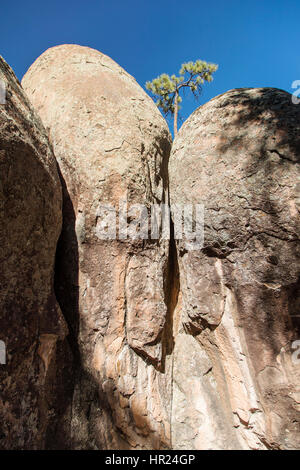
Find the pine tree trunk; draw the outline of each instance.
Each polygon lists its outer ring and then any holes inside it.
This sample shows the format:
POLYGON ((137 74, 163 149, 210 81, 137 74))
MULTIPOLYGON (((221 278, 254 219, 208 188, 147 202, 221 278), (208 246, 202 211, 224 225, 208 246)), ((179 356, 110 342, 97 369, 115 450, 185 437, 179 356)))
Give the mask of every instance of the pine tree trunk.
POLYGON ((178 91, 175 92, 174 107, 174 138, 176 137, 177 133, 177 127, 178 109, 178 91))

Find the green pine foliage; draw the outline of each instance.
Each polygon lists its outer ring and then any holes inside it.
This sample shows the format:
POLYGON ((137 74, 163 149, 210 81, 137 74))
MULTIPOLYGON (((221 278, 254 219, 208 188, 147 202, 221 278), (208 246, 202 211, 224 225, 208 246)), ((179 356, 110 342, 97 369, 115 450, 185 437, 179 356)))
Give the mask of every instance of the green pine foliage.
POLYGON ((203 82, 211 82, 213 79, 213 73, 218 69, 218 65, 200 60, 196 60, 198 61, 183 63, 179 71, 179 76, 174 75, 170 76, 164 73, 151 81, 146 82, 146 87, 151 93, 156 101, 156 105, 160 108, 165 115, 169 114, 174 115, 174 133, 177 134, 177 115, 182 99, 180 92, 188 87, 196 98, 201 94, 203 82))

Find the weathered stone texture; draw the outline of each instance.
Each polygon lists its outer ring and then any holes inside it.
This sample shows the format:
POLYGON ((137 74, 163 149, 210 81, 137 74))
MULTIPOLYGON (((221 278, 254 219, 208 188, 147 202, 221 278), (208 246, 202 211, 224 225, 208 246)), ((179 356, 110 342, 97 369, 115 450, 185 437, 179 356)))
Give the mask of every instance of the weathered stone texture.
MULTIPOLYGON (((27 404, 28 430, 33 423, 42 423, 44 434, 56 429, 59 438, 47 437, 47 445, 99 449, 293 449, 300 448, 299 365, 293 358, 293 341, 299 339, 299 203, 300 107, 293 105, 289 93, 274 89, 238 89, 221 95, 195 111, 182 127, 173 145, 168 173, 170 138, 166 124, 150 99, 130 76, 112 60, 101 53, 85 47, 66 45, 49 49, 31 66, 23 81, 23 85, 47 129, 58 162, 63 192, 63 230, 58 244, 55 283, 56 294, 70 331, 70 342, 77 367, 72 371, 74 390, 70 386, 61 410, 52 412, 59 419, 49 427, 47 404, 27 404), (102 239, 103 205, 110 211, 126 201, 129 211, 122 223, 131 227, 136 214, 129 210, 133 203, 149 205, 169 202, 168 178, 170 182, 170 204, 205 204, 204 246, 199 250, 188 250, 184 241, 176 240, 176 250, 168 240, 122 239, 117 229, 116 239, 102 239), (42 411, 41 421, 29 410, 42 411)), ((40 192, 33 193, 38 172, 27 167, 29 185, 18 186, 18 174, 25 170, 14 157, 13 195, 22 189, 19 199, 26 208, 28 239, 36 233, 36 218, 50 235, 35 243, 32 258, 42 265, 20 264, 23 275, 38 280, 27 284, 18 312, 24 328, 23 335, 28 344, 36 345, 37 320, 31 313, 24 319, 34 297, 40 305, 52 306, 53 331, 41 315, 42 332, 37 350, 49 372, 45 383, 55 383, 57 376, 55 343, 64 344, 65 327, 58 331, 60 318, 50 281, 55 244, 59 229, 52 219, 61 210, 53 188, 59 188, 53 160, 47 141, 42 148, 36 134, 41 125, 37 120, 27 137, 26 156, 33 147, 36 155, 51 155, 49 159, 35 160, 46 174, 43 180, 44 210, 40 209, 40 192), (37 297, 28 292, 36 286, 42 294, 37 297)), ((3 232, 4 243, 19 243, 25 221, 15 216, 9 236, 3 232)), ((41 446, 44 438, 34 435, 16 445, 41 446)), ((9 127, 12 153, 17 143, 15 128, 9 127)), ((8 301, 7 319, 14 299, 3 279, 8 301)), ((33 345, 23 360, 35 360, 33 345)), ((20 245, 20 252, 14 250, 11 255, 21 259, 25 248, 20 245)), ((41 376, 34 370, 30 376, 41 383, 41 376)), ((30 118, 21 121, 23 136, 30 118)), ((24 373, 25 362, 20 369, 20 384, 24 373)), ((12 277, 12 290, 20 283, 12 277)), ((8 274, 16 264, 13 257, 8 274)), ((9 191, 3 191, 10 205, 9 191)), ((118 213, 117 224, 123 220, 118 213)))
POLYGON ((202 250, 186 251, 183 242, 177 241, 181 288, 176 321, 178 335, 176 339, 173 383, 172 441, 174 448, 227 448, 264 449, 268 448, 293 449, 300 447, 299 381, 300 377, 300 366, 292 360, 292 343, 299 338, 299 213, 300 107, 292 104, 291 95, 281 90, 265 88, 233 90, 215 98, 195 111, 182 127, 173 145, 170 161, 170 204, 203 203, 205 208, 204 245, 202 250))
MULTIPOLYGON (((129 207, 134 204, 168 203, 167 172, 170 138, 166 124, 152 101, 129 74, 108 57, 90 48, 71 45, 65 45, 49 49, 31 66, 22 83, 48 131, 60 169, 64 190, 64 224, 58 250, 60 262, 57 268, 56 290, 60 304, 72 331, 74 353, 79 364, 73 406, 71 445, 76 448, 165 448, 170 446, 170 421, 171 371, 167 282, 169 267, 169 241, 141 240, 103 240, 99 238, 101 227, 101 204, 109 204, 118 209, 120 200, 127 201, 129 207)), ((135 216, 129 213, 128 222, 135 216)))
POLYGON ((0 57, 0 77, 6 88, 6 102, 0 105, 0 316, 0 338, 6 345, 6 364, 0 365, 0 449, 40 449, 51 445, 57 422, 66 410, 67 404, 64 397, 67 380, 65 369, 68 365, 68 347, 65 340, 68 331, 55 298, 53 284, 56 245, 61 228, 62 210, 61 188, 55 160, 44 129, 40 120, 35 113, 10 67, 0 57))

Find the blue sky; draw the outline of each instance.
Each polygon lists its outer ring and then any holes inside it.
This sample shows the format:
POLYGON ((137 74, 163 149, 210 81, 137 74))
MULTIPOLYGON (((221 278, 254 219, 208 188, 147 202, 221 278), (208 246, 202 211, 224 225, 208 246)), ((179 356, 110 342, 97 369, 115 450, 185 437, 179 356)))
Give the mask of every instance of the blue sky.
POLYGON ((34 60, 45 50, 52 46, 65 43, 74 43, 93 47, 110 56, 136 78, 140 85, 162 73, 177 73, 182 62, 201 59, 219 64, 219 69, 213 82, 205 87, 198 103, 186 95, 181 116, 185 119, 199 105, 219 94, 236 87, 274 86, 292 92, 291 83, 300 78, 300 59, 297 55, 300 35, 300 0, 180 0, 84 0, 54 0, 50 1, 30 0, 1 2, 0 54, 7 60, 20 80, 34 60))

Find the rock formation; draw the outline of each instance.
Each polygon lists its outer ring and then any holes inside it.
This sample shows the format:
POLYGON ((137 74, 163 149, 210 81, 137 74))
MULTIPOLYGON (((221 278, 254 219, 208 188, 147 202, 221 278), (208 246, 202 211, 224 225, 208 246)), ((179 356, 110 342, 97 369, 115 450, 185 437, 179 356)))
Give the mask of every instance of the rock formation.
POLYGON ((56 247, 61 228, 61 213, 62 197, 56 162, 40 119, 35 114, 13 72, 0 56, 0 76, 2 89, 6 88, 6 102, 0 103, 0 259, 1 273, 0 296, 0 337, 2 349, 0 372, 0 449, 42 449, 50 444, 60 418, 65 412, 67 405, 64 396, 69 384, 66 372, 71 358, 66 341, 67 327, 55 298, 53 280, 56 247))
POLYGON ((172 444, 174 448, 215 449, 296 449, 300 447, 300 364, 293 360, 293 341, 299 339, 299 272, 300 268, 299 215, 300 107, 293 105, 289 94, 279 89, 235 89, 215 98, 195 111, 182 127, 173 145, 169 169, 171 209, 173 204, 204 204, 204 243, 201 250, 186 250, 185 240, 177 240, 177 248, 180 277, 180 295, 174 319, 175 331, 172 420, 172 444))
POLYGON ((169 160, 171 138, 167 126, 154 104, 132 77, 106 55, 87 47, 64 45, 47 50, 30 68, 21 83, 44 124, 38 118, 8 65, 0 60, 0 75, 7 87, 7 103, 0 106, 1 229, 0 234, 1 287, 0 294, 1 340, 7 344, 7 363, 0 366, 0 449, 70 448, 77 449, 300 449, 300 360, 294 345, 300 334, 299 313, 300 107, 293 105, 289 93, 275 89, 237 89, 217 97, 194 112, 178 132, 169 160), (178 233, 178 207, 194 207, 194 215, 185 218, 193 229, 204 206, 204 238, 198 247, 178 233), (174 224, 162 223, 158 207, 167 212, 169 203, 174 224))
POLYGON ((59 165, 64 192, 64 216, 63 229, 58 248, 56 272, 56 292, 60 305, 69 325, 74 355, 76 359, 75 390, 72 411, 72 428, 68 445, 74 448, 123 449, 161 449, 170 447, 171 362, 172 334, 170 324, 172 304, 170 279, 169 241, 127 237, 117 229, 129 224, 130 230, 139 232, 139 227, 134 226, 139 209, 132 204, 144 204, 149 211, 151 204, 168 204, 168 188, 167 169, 170 146, 170 136, 166 124, 153 102, 130 75, 108 57, 90 48, 71 45, 64 45, 47 50, 31 67, 24 78, 22 84, 49 132, 49 137, 59 165), (116 217, 117 225, 116 239, 105 239, 103 217, 110 218, 110 229, 113 225, 114 210, 120 207, 123 212, 116 217), (126 203, 128 207, 128 215, 124 213, 126 203))

